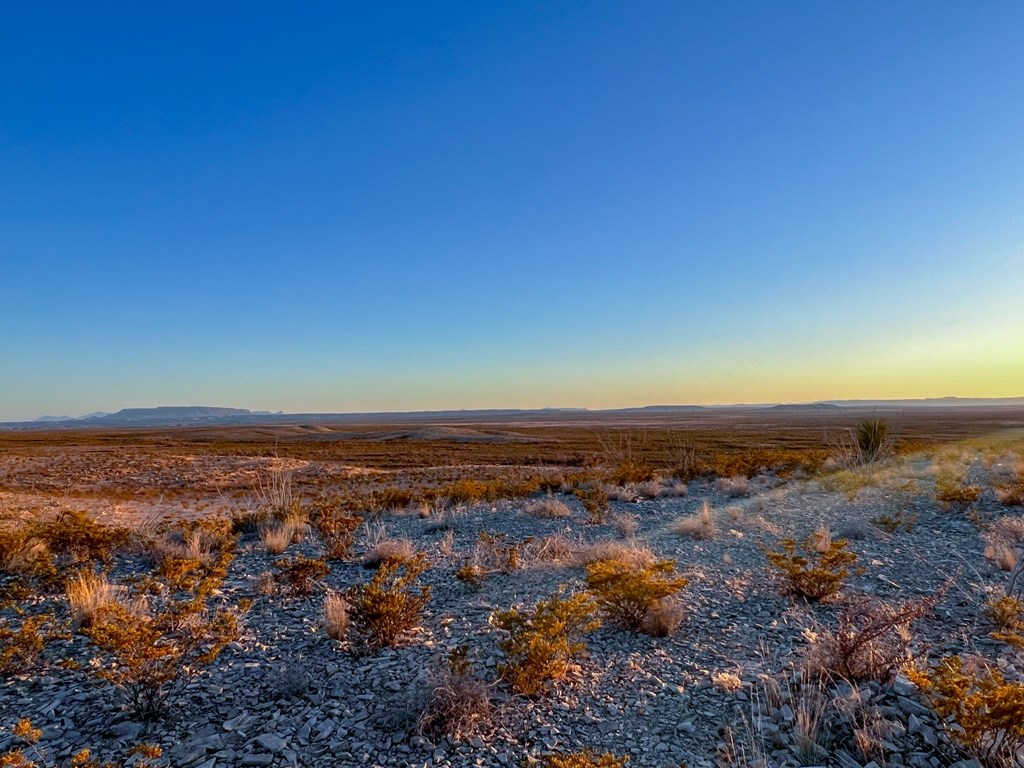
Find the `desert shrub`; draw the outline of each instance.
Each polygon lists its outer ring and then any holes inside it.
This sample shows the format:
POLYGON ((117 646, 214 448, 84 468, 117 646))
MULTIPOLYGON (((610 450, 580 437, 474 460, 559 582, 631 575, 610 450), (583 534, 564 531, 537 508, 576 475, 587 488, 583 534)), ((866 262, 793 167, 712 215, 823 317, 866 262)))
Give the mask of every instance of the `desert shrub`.
POLYGON ((382 511, 389 511, 400 510, 409 506, 416 500, 416 495, 411 489, 396 487, 385 488, 373 490, 365 500, 365 504, 368 510, 374 513, 382 511))
POLYGON ((108 562, 115 550, 124 545, 129 535, 129 529, 109 526, 95 522, 87 513, 79 511, 63 511, 51 520, 37 525, 33 533, 48 546, 49 550, 59 557, 74 562, 89 560, 108 562))
POLYGON ((1006 506, 1024 506, 1024 482, 1015 484, 996 487, 994 491, 997 501, 1006 506))
POLYGON ((712 539, 717 535, 718 531, 710 505, 705 501, 699 511, 691 515, 680 518, 672 524, 671 529, 676 534, 700 540, 712 539))
POLYGON ((344 560, 349 557, 356 537, 356 532, 362 522, 361 517, 349 515, 342 511, 337 504, 323 502, 314 506, 311 523, 323 541, 327 558, 334 560, 344 560))
MULTIPOLYGON (((13 768, 44 768, 48 763, 47 757, 38 745, 43 735, 43 730, 34 727, 30 719, 22 718, 10 729, 12 741, 21 746, 0 754, 0 766, 9 766, 13 768)), ((159 759, 162 755, 162 749, 156 744, 140 744, 131 748, 127 764, 137 768, 151 768, 156 764, 150 761, 159 759)), ((67 768, 117 768, 114 763, 106 762, 101 765, 94 760, 89 749, 85 748, 72 755, 62 764, 67 768)), ((56 768, 57 762, 50 764, 56 768)))
POLYGON ((536 493, 540 486, 540 480, 532 478, 516 481, 510 481, 499 479, 487 481, 481 481, 463 478, 433 491, 432 496, 437 497, 447 497, 452 504, 471 504, 483 501, 492 503, 504 499, 510 499, 526 497, 536 493))
POLYGON ((330 638, 341 641, 347 638, 349 625, 349 612, 350 606, 342 596, 333 592, 328 592, 325 597, 323 616, 324 629, 330 638))
POLYGON ((769 562, 787 577, 787 592, 814 601, 821 600, 838 592, 851 574, 848 567, 857 561, 857 556, 847 550, 848 541, 841 539, 833 540, 824 552, 815 552, 815 542, 809 537, 802 546, 803 554, 798 552, 796 542, 792 539, 783 539, 779 552, 762 547, 769 562))
POLYGON ((489 725, 491 718, 491 700, 489 686, 477 677, 468 658, 468 652, 465 646, 459 646, 451 651, 444 665, 428 677, 426 696, 416 721, 416 732, 436 741, 446 737, 452 740, 459 741, 475 736, 489 725))
POLYGON ((20 525, 18 526, 0 530, 0 573, 29 579, 50 581, 56 578, 57 574, 52 555, 46 543, 33 535, 31 526, 20 525))
POLYGON ((967 482, 965 472, 950 469, 943 469, 937 473, 935 481, 935 498, 946 510, 963 510, 973 504, 980 498, 982 491, 981 487, 967 482))
POLYGON ((979 658, 970 659, 966 664, 959 656, 944 657, 933 667, 923 670, 908 670, 907 674, 920 688, 924 697, 948 725, 947 732, 951 740, 986 766, 1021 765, 1020 750, 1024 748, 1024 683, 1007 681, 1000 669, 979 658))
POLYGON ((229 521, 211 518, 202 520, 177 523, 154 542, 150 553, 155 563, 155 572, 158 577, 165 580, 172 590, 195 590, 199 584, 212 585, 225 576, 229 565, 233 558, 237 540, 229 521))
POLYGON ((885 420, 878 418, 869 418, 860 422, 854 427, 853 435, 860 463, 868 463, 880 458, 888 452, 888 442, 889 426, 885 420))
POLYGON ((985 612, 989 619, 1000 629, 1009 629, 1018 627, 1024 615, 1024 602, 1007 594, 999 597, 988 600, 985 607, 985 612))
POLYGON ((345 597, 350 606, 350 620, 362 643, 369 648, 375 648, 396 645, 405 634, 419 626, 423 612, 430 598, 430 587, 418 585, 418 579, 427 569, 426 555, 419 554, 405 561, 384 560, 370 582, 346 590, 345 597))
POLYGON ((93 624, 84 631, 102 654, 96 675, 111 683, 123 693, 131 710, 143 720, 156 719, 166 714, 172 700, 183 691, 188 682, 216 659, 225 646, 238 635, 238 614, 232 610, 212 610, 201 597, 174 602, 151 617, 139 617, 121 603, 112 603, 101 609, 93 624))
POLYGON ((895 533, 899 531, 912 532, 920 516, 915 513, 909 513, 902 510, 898 510, 891 514, 887 513, 883 513, 871 519, 870 522, 878 528, 889 533, 895 533))
POLYGON ((581 502, 587 514, 587 522, 591 524, 605 524, 610 513, 610 508, 607 494, 600 486, 595 486, 577 488, 574 493, 581 502))
POLYGON ((496 613, 492 618, 493 625, 509 634, 498 643, 507 660, 499 665, 498 672, 515 692, 528 696, 539 695, 550 681, 563 679, 576 659, 586 651, 584 635, 598 627, 597 606, 591 597, 582 593, 565 597, 561 591, 550 598, 539 601, 531 612, 524 612, 514 609, 496 613))
POLYGON ((635 631, 641 629, 645 619, 653 607, 664 598, 674 595, 688 583, 687 578, 675 576, 675 562, 670 560, 659 561, 645 566, 637 566, 616 560, 594 562, 586 567, 588 589, 594 594, 601 609, 614 622, 627 629, 635 631))
POLYGON ((475 587, 480 585, 487 576, 497 572, 510 573, 522 567, 525 552, 533 543, 532 539, 507 544, 507 536, 503 534, 491 534, 485 531, 480 533, 476 545, 464 564, 456 573, 456 577, 475 587))
POLYGON ((563 518, 571 516, 571 511, 567 505, 560 501, 549 496, 544 498, 532 501, 526 505, 525 512, 529 515, 540 518, 563 518))
POLYGON ((541 758, 540 763, 541 768, 623 768, 630 761, 628 756, 617 756, 611 753, 599 753, 588 750, 569 753, 550 754, 541 758))
POLYGON ((909 601, 897 606, 866 600, 859 601, 838 612, 836 629, 821 632, 811 652, 810 667, 816 671, 836 675, 855 682, 872 680, 886 682, 904 665, 911 660, 911 628, 914 622, 931 612, 945 590, 943 588, 927 598, 909 601))
POLYGON ((749 478, 745 475, 737 475, 732 477, 717 479, 715 483, 716 490, 729 498, 749 496, 749 478))
POLYGON ((997 629, 992 634, 993 638, 1017 647, 1024 649, 1024 601, 1008 590, 1006 594, 987 600, 985 607, 985 614, 997 629))
POLYGON ((56 624, 55 616, 49 614, 25 616, 18 626, 8 619, 0 620, 0 676, 22 674, 32 670, 43 652, 56 624))
POLYGON ((641 631, 654 637, 667 637, 673 634, 684 618, 683 606, 679 599, 673 596, 662 598, 649 606, 645 614, 640 627, 641 631))
POLYGON ((292 596, 299 597, 309 596, 313 591, 317 580, 322 578, 330 573, 330 569, 324 559, 298 556, 294 558, 286 558, 276 561, 274 565, 278 572, 276 579, 292 596))
POLYGON ((391 539, 385 538, 377 543, 362 556, 361 562, 364 567, 371 568, 380 566, 386 563, 401 563, 411 560, 416 554, 416 547, 409 539, 391 539))

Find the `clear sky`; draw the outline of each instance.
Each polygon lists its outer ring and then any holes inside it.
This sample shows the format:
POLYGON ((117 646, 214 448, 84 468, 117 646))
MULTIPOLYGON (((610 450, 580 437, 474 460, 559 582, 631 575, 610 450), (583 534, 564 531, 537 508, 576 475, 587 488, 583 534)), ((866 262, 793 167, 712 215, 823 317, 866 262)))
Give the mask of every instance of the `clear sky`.
POLYGON ((207 404, 293 411, 797 401, 829 398, 1024 395, 1024 2, 474 2, 124 3, 25 2, 6 5, 0 35, 0 420, 164 404, 207 404))

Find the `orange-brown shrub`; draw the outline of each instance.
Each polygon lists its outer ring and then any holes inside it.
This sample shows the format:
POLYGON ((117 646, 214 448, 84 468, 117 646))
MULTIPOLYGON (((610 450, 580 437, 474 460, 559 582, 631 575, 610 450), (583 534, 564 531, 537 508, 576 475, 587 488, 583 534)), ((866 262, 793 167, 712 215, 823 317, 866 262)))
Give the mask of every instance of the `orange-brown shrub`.
POLYGON ((787 577, 787 592, 814 601, 821 600, 838 592, 851 574, 848 566, 856 562, 857 555, 847 550, 848 542, 842 539, 833 540, 824 552, 817 552, 811 536, 802 545, 803 554, 797 553, 797 543, 792 539, 784 539, 780 545, 782 550, 774 551, 762 546, 768 561, 787 577))
POLYGON ((498 671, 515 692, 528 696, 540 695, 550 681, 564 678, 574 661, 586 651, 584 635, 598 627, 597 606, 591 597, 582 593, 566 597, 560 592, 554 596, 538 602, 532 611, 524 612, 514 609, 496 613, 492 618, 493 625, 509 634, 498 643, 507 660, 499 666, 498 671))
POLYGON ((383 561, 370 582, 347 589, 345 596, 350 606, 350 620, 362 643, 369 649, 395 645, 409 632, 420 625, 423 612, 430 598, 430 587, 419 585, 418 580, 428 567, 426 557, 422 553, 402 562, 390 560, 383 561))
POLYGON ((588 589, 594 594, 600 607, 607 616, 622 627, 635 631, 640 630, 651 610, 663 599, 674 595, 688 583, 687 578, 675 575, 675 561, 665 560, 645 565, 639 565, 616 560, 605 560, 592 563, 586 567, 588 589))

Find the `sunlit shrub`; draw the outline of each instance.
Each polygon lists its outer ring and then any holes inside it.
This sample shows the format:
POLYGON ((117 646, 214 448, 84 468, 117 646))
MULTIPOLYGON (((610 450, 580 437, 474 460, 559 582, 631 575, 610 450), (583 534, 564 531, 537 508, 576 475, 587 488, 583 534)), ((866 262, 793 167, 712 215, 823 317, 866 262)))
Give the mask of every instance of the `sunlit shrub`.
POLYGON ((675 575, 675 562, 670 560, 659 561, 648 565, 637 565, 615 560, 606 560, 589 564, 586 569, 588 588, 595 596, 601 609, 612 621, 629 630, 640 630, 648 614, 662 599, 674 595, 688 583, 687 578, 675 575))
POLYGON ((959 656, 944 657, 932 668, 924 670, 908 670, 907 674, 920 688, 925 699, 946 722, 952 721, 954 727, 947 727, 950 739, 986 766, 1019 766, 1019 751, 1024 748, 1024 683, 1007 681, 998 668, 981 659, 969 659, 966 664, 959 656))
POLYGON ((428 566, 425 555, 419 554, 402 562, 389 560, 383 561, 370 582, 348 589, 345 594, 346 599, 351 607, 349 613, 351 623, 362 643, 369 649, 396 645, 406 634, 420 625, 423 612, 430 599, 430 588, 417 582, 428 566))
POLYGON ((515 692, 528 696, 539 695, 550 681, 563 679, 573 663, 587 649, 583 636, 598 627, 597 606, 591 597, 582 593, 566 597, 562 593, 538 602, 532 611, 524 612, 514 609, 496 613, 492 618, 493 625, 509 634, 499 644, 507 660, 499 666, 499 672, 515 692))
POLYGON ((833 540, 824 552, 815 552, 815 542, 809 537, 802 546, 803 554, 797 551, 797 543, 792 539, 784 539, 778 552, 762 547, 769 562, 787 577, 787 592, 814 601, 821 600, 838 592, 851 574, 849 567, 858 559, 854 553, 847 551, 848 541, 841 539, 833 540))
POLYGON ((200 597, 175 602, 152 617, 139 617, 121 603, 111 603, 100 610, 93 623, 85 632, 102 654, 96 675, 111 683, 123 693, 131 710, 142 719, 155 719, 167 714, 169 704, 195 675, 215 660, 220 653, 238 634, 238 616, 234 610, 211 610, 200 597))
POLYGON ((356 532, 362 522, 362 518, 347 514, 336 504, 324 502, 314 506, 311 523, 323 541, 327 558, 333 560, 344 560, 349 557, 356 537, 356 532))
POLYGON ((35 667, 37 661, 44 650, 52 629, 56 624, 55 617, 50 614, 25 616, 19 625, 8 619, 0 620, 0 676, 5 676, 29 672, 35 667))

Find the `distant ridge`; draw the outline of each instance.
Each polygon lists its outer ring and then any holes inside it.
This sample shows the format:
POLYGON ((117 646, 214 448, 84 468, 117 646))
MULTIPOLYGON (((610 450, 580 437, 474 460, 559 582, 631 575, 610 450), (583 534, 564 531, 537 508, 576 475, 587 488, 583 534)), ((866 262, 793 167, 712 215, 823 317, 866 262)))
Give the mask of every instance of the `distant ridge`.
POLYGON ((881 400, 832 400, 809 403, 707 405, 654 405, 612 409, 592 409, 567 407, 527 409, 472 409, 425 411, 344 413, 289 413, 251 410, 242 408, 206 406, 161 406, 149 408, 126 408, 114 413, 98 412, 81 417, 42 416, 33 421, 17 422, 0 422, 0 429, 68 429, 94 427, 150 427, 203 425, 360 423, 369 421, 394 422, 465 420, 474 418, 569 417, 575 414, 637 414, 709 412, 727 410, 764 410, 801 413, 835 413, 868 409, 897 409, 959 407, 981 407, 1024 408, 1024 397, 994 398, 972 398, 944 397, 940 398, 881 400))

